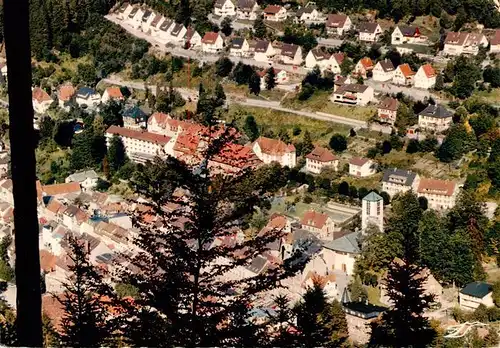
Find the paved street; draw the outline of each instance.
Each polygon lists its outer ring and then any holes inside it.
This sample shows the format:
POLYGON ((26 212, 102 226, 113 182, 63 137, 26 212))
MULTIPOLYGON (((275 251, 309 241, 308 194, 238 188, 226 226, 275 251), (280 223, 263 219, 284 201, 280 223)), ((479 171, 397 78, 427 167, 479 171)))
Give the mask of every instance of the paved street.
POLYGON ((364 84, 372 87, 376 91, 383 93, 395 94, 401 92, 407 95, 412 97, 417 100, 422 100, 427 97, 427 98, 431 96, 431 93, 427 90, 394 85, 384 82, 373 81, 372 79, 364 80, 364 84))
POLYGON ((339 39, 325 38, 319 38, 317 39, 319 47, 320 46, 333 47, 337 47, 341 45, 343 41, 344 40, 339 39))

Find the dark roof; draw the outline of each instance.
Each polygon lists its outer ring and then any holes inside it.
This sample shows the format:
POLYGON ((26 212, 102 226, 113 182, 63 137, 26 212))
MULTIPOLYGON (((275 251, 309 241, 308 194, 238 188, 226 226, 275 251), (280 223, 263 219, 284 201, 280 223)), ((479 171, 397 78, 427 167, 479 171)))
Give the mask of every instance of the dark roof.
POLYGON ((233 48, 238 49, 242 48, 243 44, 245 40, 244 38, 236 37, 231 40, 231 44, 230 48, 233 48))
POLYGON ((378 106, 379 109, 384 109, 393 111, 397 111, 399 102, 398 101, 397 99, 389 97, 387 97, 383 99, 378 106))
POLYGON ((378 62, 382 68, 385 72, 392 71, 396 70, 391 60, 387 59, 384 60, 378 62))
POLYGON ((217 0, 214 5, 215 8, 222 8, 227 0, 217 0))
POLYGON ((237 3, 237 8, 244 10, 252 10, 255 5, 255 1, 253 0, 238 0, 237 3))
POLYGON ((406 37, 412 37, 419 33, 418 27, 414 26, 410 26, 400 25, 398 27, 402 34, 406 37))
POLYGON ((320 60, 325 60, 329 59, 331 55, 327 52, 322 50, 319 48, 315 48, 310 51, 318 62, 320 60))
POLYGON ((283 44, 282 48, 281 49, 281 55, 283 56, 287 56, 291 58, 294 58, 296 53, 300 46, 292 44, 283 44))
POLYGON ((361 232, 352 232, 352 233, 345 235, 341 237, 328 242, 324 243, 324 247, 328 249, 347 253, 351 253, 356 254, 360 253, 360 247, 359 249, 358 239, 361 232))
POLYGON ((299 17, 303 16, 301 15, 305 13, 311 14, 314 10, 317 10, 317 7, 313 5, 309 6, 302 7, 296 12, 296 16, 299 17))
POLYGON ((421 111, 419 115, 430 117, 441 118, 448 118, 453 116, 453 112, 441 105, 434 105, 430 104, 422 111, 421 111))
POLYGON ((129 18, 133 18, 135 16, 139 9, 138 7, 134 7, 129 14, 129 18))
POLYGON ((378 23, 368 22, 360 22, 358 26, 358 31, 364 33, 375 33, 376 30, 378 26, 378 23))
POLYGON ((262 272, 267 268, 268 264, 268 260, 264 257, 259 255, 260 256, 255 257, 252 261, 246 268, 252 272, 258 274, 262 272))
POLYGON ((130 3, 126 2, 122 4, 119 9, 119 12, 123 13, 127 8, 130 5, 128 4, 130 3))
POLYGON ((182 24, 178 24, 176 23, 171 32, 170 35, 175 36, 179 35, 179 34, 184 27, 184 25, 182 24))
POLYGON ((412 185, 416 177, 416 173, 406 170, 395 168, 391 169, 385 169, 382 181, 385 182, 403 185, 408 186, 412 185))
POLYGON ((336 28, 343 27, 348 17, 347 15, 335 14, 329 14, 327 18, 327 21, 326 26, 333 28, 336 28))
POLYGON ((169 27, 170 27, 173 22, 173 21, 167 18, 163 21, 163 22, 160 27, 160 30, 165 31, 167 31, 169 27))
POLYGON ((492 291, 492 285, 487 283, 483 282, 476 281, 468 284, 460 291, 463 294, 471 296, 478 298, 482 298, 492 291))
POLYGON ((368 303, 358 302, 348 302, 343 304, 344 310, 349 314, 366 319, 370 319, 376 317, 381 313, 388 309, 385 307, 379 306, 368 303))
POLYGON ((262 40, 260 42, 259 40, 255 46, 255 52, 266 52, 268 48, 270 43, 268 41, 262 40))
POLYGON ((124 118, 131 118, 135 120, 137 122, 141 122, 147 120, 147 116, 146 114, 140 107, 136 106, 132 106, 124 110, 123 115, 124 118))
POLYGON ((146 22, 151 15, 152 15, 152 11, 148 10, 146 10, 143 15, 142 17, 142 21, 145 22, 146 22))
POLYGON ((76 96, 82 98, 87 98, 92 95, 96 94, 96 91, 93 89, 89 87, 82 87, 77 91, 76 96))
POLYGON ((357 93, 363 93, 368 87, 369 86, 358 84, 343 84, 333 93, 337 94, 341 94, 346 92, 357 93))

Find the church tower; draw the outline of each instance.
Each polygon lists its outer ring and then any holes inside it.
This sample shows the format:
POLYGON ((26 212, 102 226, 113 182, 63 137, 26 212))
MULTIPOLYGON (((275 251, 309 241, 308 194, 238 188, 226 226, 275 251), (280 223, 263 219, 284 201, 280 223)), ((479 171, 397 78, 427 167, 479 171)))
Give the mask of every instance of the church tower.
POLYGON ((364 232, 369 224, 372 224, 376 226, 383 232, 383 208, 384 210, 383 202, 383 198, 375 192, 371 192, 362 199, 362 231, 364 232))

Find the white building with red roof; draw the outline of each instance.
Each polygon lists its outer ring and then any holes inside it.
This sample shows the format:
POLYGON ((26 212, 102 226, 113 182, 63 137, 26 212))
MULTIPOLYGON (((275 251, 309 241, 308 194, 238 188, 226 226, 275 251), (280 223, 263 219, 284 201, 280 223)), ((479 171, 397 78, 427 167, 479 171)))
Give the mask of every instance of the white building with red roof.
POLYGON ((76 93, 76 89, 72 86, 73 85, 69 83, 61 86, 58 91, 58 101, 59 107, 67 111, 71 110, 70 109, 70 104, 74 97, 76 93))
POLYGON ((263 11, 264 18, 265 20, 278 22, 279 21, 283 21, 287 19, 287 11, 285 7, 277 5, 268 5, 263 11))
POLYGON ((407 86, 411 86, 413 83, 415 74, 416 74, 407 63, 398 66, 395 71, 394 74, 392 81, 394 84, 407 86))
POLYGON ((449 32, 446 37, 444 43, 443 54, 451 56, 457 56, 463 54, 478 55, 480 47, 485 47, 489 44, 486 36, 480 33, 456 32, 449 32))
POLYGON ((321 173, 321 169, 330 167, 337 171, 339 162, 338 158, 329 150, 323 147, 315 147, 312 152, 306 155, 306 170, 311 173, 317 174, 321 173))
POLYGON ((394 125, 396 121, 397 116, 397 112, 399 105, 399 103, 397 99, 389 97, 385 97, 378 106, 377 112, 378 120, 381 122, 388 123, 394 125))
POLYGON ((358 61, 354 68, 353 74, 361 77, 366 78, 368 77, 368 73, 372 72, 374 68, 374 64, 372 60, 368 57, 364 57, 358 61))
POLYGON ((222 50, 223 49, 224 43, 222 37, 218 34, 220 33, 211 32, 207 32, 201 41, 202 45, 202 51, 208 53, 216 53, 222 50))
POLYGON ((291 168, 295 167, 296 163, 296 150, 293 144, 287 144, 280 140, 263 137, 260 137, 253 143, 252 148, 257 157, 263 162, 267 164, 273 162, 277 162, 283 166, 287 166, 291 168))
POLYGON ((327 32, 330 34, 336 34, 342 36, 345 32, 350 30, 352 27, 352 22, 349 16, 340 14, 328 14, 326 24, 327 32))
MULTIPOLYGON (((287 82, 288 80, 288 75, 286 70, 284 70, 273 68, 275 75, 275 80, 276 84, 283 84, 287 82)), ((266 83, 267 70, 262 70, 257 72, 260 78, 260 82, 261 90, 265 89, 267 84, 266 83)))
POLYGON ((53 102, 53 101, 49 94, 39 87, 35 87, 32 91, 32 96, 33 108, 36 113, 42 114, 46 112, 49 108, 53 102))
POLYGON ((349 174, 353 176, 360 177, 366 177, 372 175, 376 173, 376 163, 370 159, 366 158, 354 157, 349 162, 349 174))
POLYGON ((107 88, 106 88, 102 96, 101 101, 104 104, 110 101, 111 100, 120 101, 124 100, 124 97, 119 87, 109 87, 107 88))
POLYGON ((427 200, 429 208, 437 210, 442 210, 451 209, 455 205, 457 197, 459 191, 458 186, 456 182, 436 179, 431 179, 421 178, 418 188, 417 193, 419 197, 425 197, 427 200))
POLYGON ((489 43, 490 41, 490 48, 489 52, 492 53, 500 53, 500 29, 496 29, 493 34, 490 38, 489 43))
POLYGON ((315 210, 311 210, 306 212, 301 220, 301 224, 302 228, 315 234, 319 239, 326 240, 333 240, 333 235, 335 227, 334 221, 327 214, 314 211, 315 210))
POLYGON ((305 67, 311 69, 317 66, 322 70, 327 69, 331 55, 331 54, 324 50, 317 48, 315 48, 310 50, 306 56, 305 61, 305 67))
POLYGON ((433 67, 429 64, 425 64, 421 66, 420 67, 414 77, 414 87, 419 88, 425 89, 429 89, 434 87, 436 83, 436 78, 437 74, 433 67))
POLYGON ((235 174, 245 169, 258 167, 262 162, 254 153, 251 147, 232 143, 223 147, 220 152, 209 160, 208 166, 212 169, 211 173, 235 174))

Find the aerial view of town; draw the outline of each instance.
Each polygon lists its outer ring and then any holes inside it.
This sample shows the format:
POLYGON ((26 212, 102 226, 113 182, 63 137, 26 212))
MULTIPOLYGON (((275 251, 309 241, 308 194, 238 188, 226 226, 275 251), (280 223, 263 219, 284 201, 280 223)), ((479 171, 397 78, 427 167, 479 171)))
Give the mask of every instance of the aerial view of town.
POLYGON ((14 0, 4 0, 5 16, 1 15, 0 45, 0 342, 1 346, 88 347, 110 346, 167 347, 500 347, 500 2, 496 0, 345 1, 269 0, 29 0, 33 133, 20 138, 15 126, 16 78, 9 43, 8 4, 14 0), (21 166, 15 165, 16 145, 35 143, 36 165, 35 196, 39 260, 41 304, 40 341, 24 340, 23 278, 20 246, 30 233, 17 226, 23 215, 19 187, 21 166))

